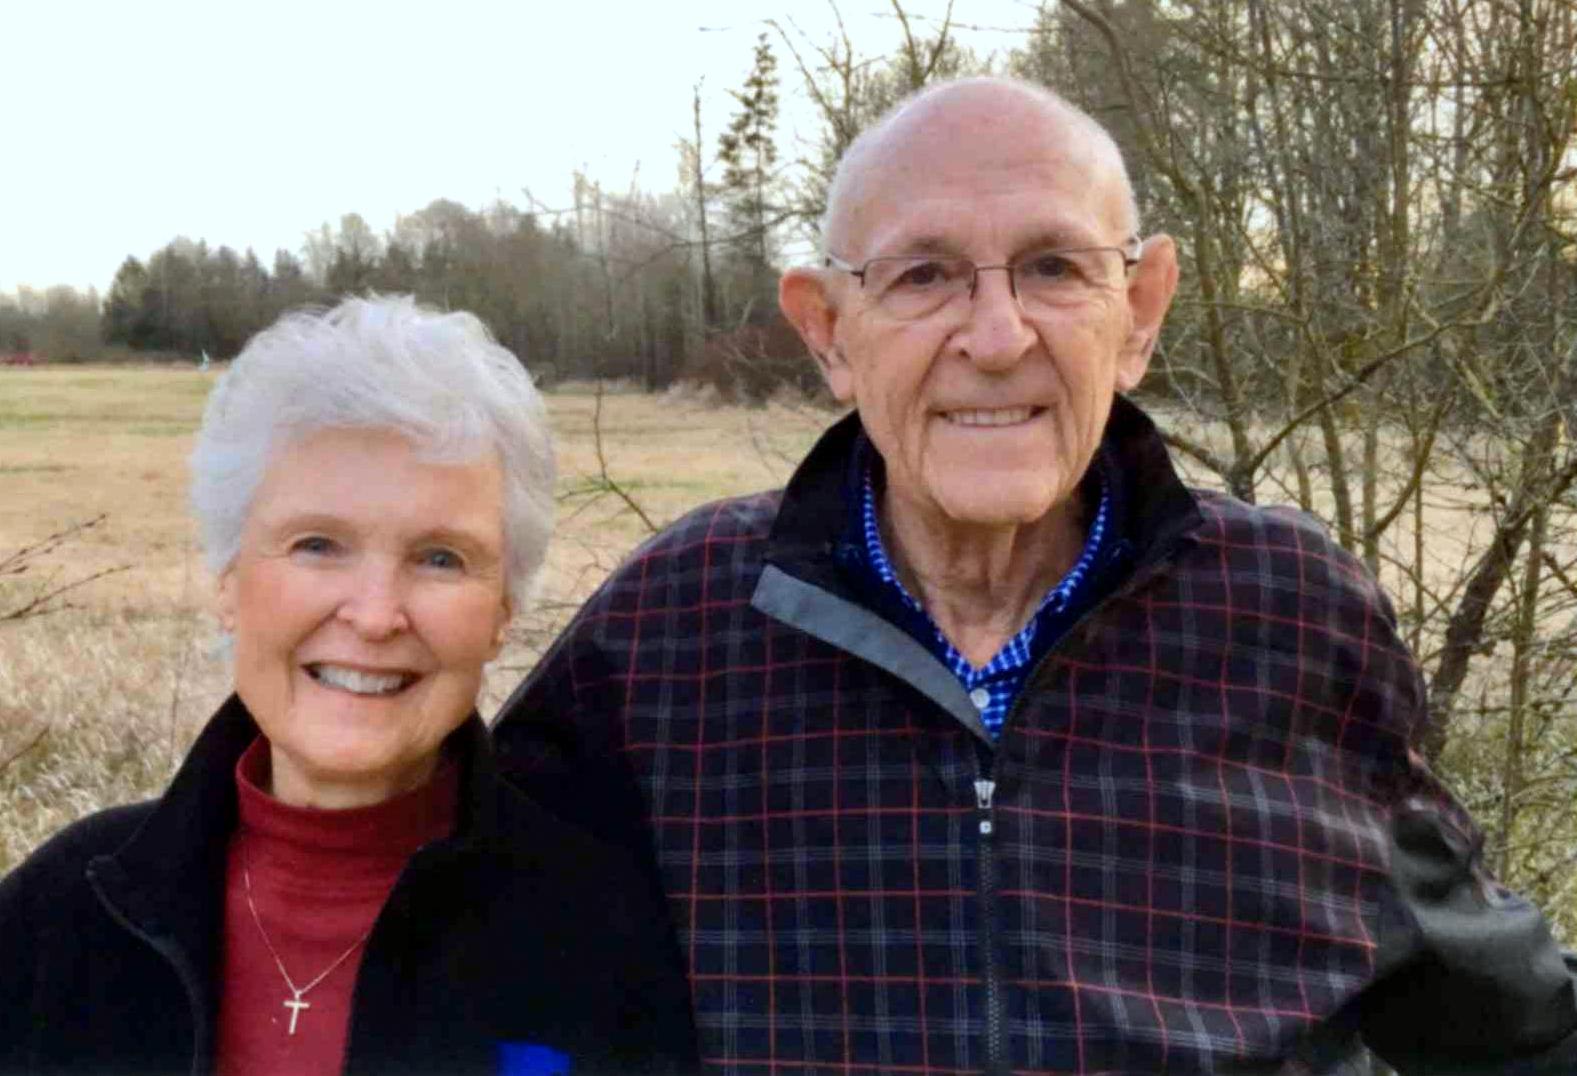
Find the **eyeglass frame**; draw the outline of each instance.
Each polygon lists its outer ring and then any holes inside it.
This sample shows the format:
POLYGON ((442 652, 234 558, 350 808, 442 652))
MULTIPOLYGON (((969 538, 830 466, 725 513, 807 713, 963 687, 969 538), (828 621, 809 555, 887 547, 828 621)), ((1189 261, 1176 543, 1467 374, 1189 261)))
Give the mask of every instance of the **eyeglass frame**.
MULTIPOLYGON (((1124 275, 1141 263, 1144 241, 1134 234, 1121 246, 1054 247, 1029 250, 1023 257, 1112 251, 1122 256, 1124 275)), ((858 279, 863 293, 865 288, 865 277, 872 263, 880 261, 922 260, 933 255, 922 254, 888 255, 869 258, 857 268, 828 251, 824 256, 824 267, 850 274, 858 279)), ((979 265, 964 255, 934 255, 969 263, 973 269, 968 296, 972 302, 977 292, 979 272, 987 270, 1007 270, 1011 296, 1021 307, 1014 270, 1020 263, 1016 260, 997 265, 979 265)))

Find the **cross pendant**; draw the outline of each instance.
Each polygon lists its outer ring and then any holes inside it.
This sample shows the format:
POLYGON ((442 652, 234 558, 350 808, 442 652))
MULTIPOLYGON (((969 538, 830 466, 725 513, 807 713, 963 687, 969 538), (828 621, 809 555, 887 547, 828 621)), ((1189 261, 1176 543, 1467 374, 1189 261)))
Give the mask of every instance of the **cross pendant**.
POLYGON ((286 1000, 282 1004, 292 1010, 288 1032, 292 1037, 296 1032, 297 1022, 300 1012, 311 1007, 311 1003, 302 1001, 299 993, 292 999, 286 1000))

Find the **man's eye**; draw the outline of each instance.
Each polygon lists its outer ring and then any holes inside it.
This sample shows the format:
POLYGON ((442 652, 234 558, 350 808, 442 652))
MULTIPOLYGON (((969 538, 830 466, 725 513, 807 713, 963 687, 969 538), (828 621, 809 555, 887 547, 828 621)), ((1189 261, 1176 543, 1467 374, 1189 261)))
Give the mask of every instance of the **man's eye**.
POLYGON ((458 570, 464 566, 463 557, 451 550, 438 548, 425 551, 421 556, 421 561, 424 566, 447 570, 458 570))
POLYGON ((1048 282, 1072 278, 1077 275, 1076 268, 1071 260, 1062 254, 1050 252, 1031 255, 1019 264, 1020 278, 1031 281, 1048 282))
POLYGON ((948 263, 932 260, 910 263, 894 280, 892 287, 908 289, 925 289, 943 285, 951 278, 948 263))
POLYGON ((315 556, 325 555, 334 552, 337 547, 335 543, 329 538, 314 535, 295 539, 290 546, 290 552, 299 553, 315 556))

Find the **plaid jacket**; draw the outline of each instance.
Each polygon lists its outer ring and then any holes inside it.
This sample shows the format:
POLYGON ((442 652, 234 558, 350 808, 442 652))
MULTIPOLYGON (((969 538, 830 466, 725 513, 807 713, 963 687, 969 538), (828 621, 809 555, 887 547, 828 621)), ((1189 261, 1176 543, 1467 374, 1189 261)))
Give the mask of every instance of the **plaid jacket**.
POLYGON ((1037 664, 994 747, 957 680, 916 641, 867 609, 839 563, 846 467, 862 434, 853 416, 828 431, 783 492, 723 501, 695 511, 639 550, 592 598, 504 710, 494 732, 504 766, 589 826, 654 852, 686 954, 705 1061, 727 1072, 1357 1073, 1360 1035, 1406 1073, 1577 1072, 1577 1008, 1570 976, 1537 911, 1482 878, 1471 826, 1408 748, 1424 715, 1421 681, 1374 579, 1305 516, 1184 489, 1149 418, 1119 398, 1106 437, 1131 493, 1117 525, 1133 551, 1131 572, 1037 664), (1542 1067, 1507 1058, 1545 1048, 1542 1067))

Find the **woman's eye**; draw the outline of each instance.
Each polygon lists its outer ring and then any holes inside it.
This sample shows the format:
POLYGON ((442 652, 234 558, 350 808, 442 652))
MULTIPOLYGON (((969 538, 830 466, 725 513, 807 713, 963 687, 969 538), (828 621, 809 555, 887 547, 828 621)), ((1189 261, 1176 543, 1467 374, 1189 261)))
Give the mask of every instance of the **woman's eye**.
POLYGON ((333 552, 336 547, 332 540, 322 536, 308 536, 294 540, 289 548, 292 553, 301 553, 311 555, 323 555, 333 552))
POLYGON ((428 567, 450 570, 460 569, 464 566, 464 562, 460 555, 451 550, 445 549, 433 549, 424 552, 421 557, 421 562, 428 567))

